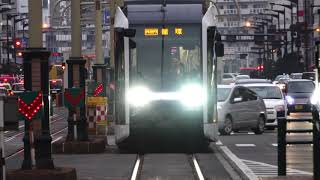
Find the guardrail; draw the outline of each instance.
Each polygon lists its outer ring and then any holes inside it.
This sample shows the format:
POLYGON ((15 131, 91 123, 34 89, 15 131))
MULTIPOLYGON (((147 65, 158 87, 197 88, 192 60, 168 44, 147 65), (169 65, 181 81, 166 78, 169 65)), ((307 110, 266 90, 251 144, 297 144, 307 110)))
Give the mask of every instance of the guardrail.
POLYGON ((286 146, 288 145, 307 144, 313 144, 313 171, 314 177, 313 175, 314 180, 320 180, 320 138, 319 127, 320 125, 319 114, 315 107, 314 109, 313 107, 313 113, 312 111, 313 118, 311 119, 286 119, 285 116, 285 111, 277 112, 278 124, 278 176, 286 176, 286 164, 287 166, 286 157, 286 146), (288 141, 286 138, 286 135, 292 133, 312 133, 313 135, 313 139, 311 140, 292 140, 288 141), (310 122, 314 125, 312 129, 287 129, 287 123, 290 122, 310 122))

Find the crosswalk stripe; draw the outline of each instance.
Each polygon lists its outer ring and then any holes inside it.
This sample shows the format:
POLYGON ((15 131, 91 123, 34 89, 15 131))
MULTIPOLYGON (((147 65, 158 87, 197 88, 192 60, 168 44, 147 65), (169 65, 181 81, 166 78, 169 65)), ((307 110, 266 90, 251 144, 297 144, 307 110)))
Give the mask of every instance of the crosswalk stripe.
POLYGON ((235 146, 240 147, 254 147, 257 145, 253 144, 235 144, 235 146))
MULTIPOLYGON (((274 165, 268 164, 265 163, 248 160, 241 159, 242 162, 256 175, 260 177, 264 177, 277 176, 278 171, 278 167, 274 165)), ((312 173, 305 171, 298 170, 289 168, 287 168, 287 174, 290 175, 312 175, 312 173)))

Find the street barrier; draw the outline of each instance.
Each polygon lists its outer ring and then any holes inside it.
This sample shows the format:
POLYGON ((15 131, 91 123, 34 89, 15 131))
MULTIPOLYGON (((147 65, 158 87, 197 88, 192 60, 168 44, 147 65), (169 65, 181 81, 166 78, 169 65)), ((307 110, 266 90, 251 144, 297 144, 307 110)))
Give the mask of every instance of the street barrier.
POLYGON ((5 154, 4 139, 4 131, 17 131, 19 127, 19 120, 17 115, 18 113, 18 108, 17 103, 18 98, 15 96, 10 96, 8 97, 0 97, 0 133, 1 153, 0 165, 1 167, 1 179, 5 180, 6 178, 5 154))
POLYGON ((309 144, 313 144, 313 167, 314 165, 313 171, 314 177, 313 175, 314 180, 320 180, 320 148, 319 150, 320 146, 319 138, 320 140, 319 127, 319 113, 313 107, 313 118, 311 119, 286 119, 285 116, 285 112, 283 111, 277 112, 278 126, 278 176, 286 176, 286 167, 287 163, 286 158, 286 149, 287 145, 309 144), (286 135, 291 133, 313 133, 313 139, 311 140, 290 140, 290 141, 286 139, 286 135), (311 129, 287 129, 287 123, 290 122, 309 122, 313 123, 313 128, 311 129))

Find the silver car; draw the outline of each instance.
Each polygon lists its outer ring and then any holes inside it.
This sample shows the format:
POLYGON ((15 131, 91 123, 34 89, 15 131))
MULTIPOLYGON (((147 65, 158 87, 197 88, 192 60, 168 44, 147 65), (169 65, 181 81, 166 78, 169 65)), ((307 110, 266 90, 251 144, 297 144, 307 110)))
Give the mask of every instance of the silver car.
POLYGON ((255 134, 262 134, 264 131, 266 120, 266 108, 264 102, 256 93, 245 87, 236 85, 218 85, 218 120, 219 130, 220 134, 225 135, 229 135, 232 131, 236 132, 240 130, 253 130, 255 134))

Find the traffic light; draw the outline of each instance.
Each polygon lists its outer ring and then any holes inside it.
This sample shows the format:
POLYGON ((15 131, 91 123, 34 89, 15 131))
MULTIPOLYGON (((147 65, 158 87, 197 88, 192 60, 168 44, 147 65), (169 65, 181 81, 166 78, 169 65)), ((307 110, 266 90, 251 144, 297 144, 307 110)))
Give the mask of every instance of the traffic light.
POLYGON ((62 64, 62 68, 64 71, 66 67, 64 61, 62 64))
POLYGON ((18 49, 22 47, 22 43, 21 39, 15 39, 14 45, 16 49, 18 49))

